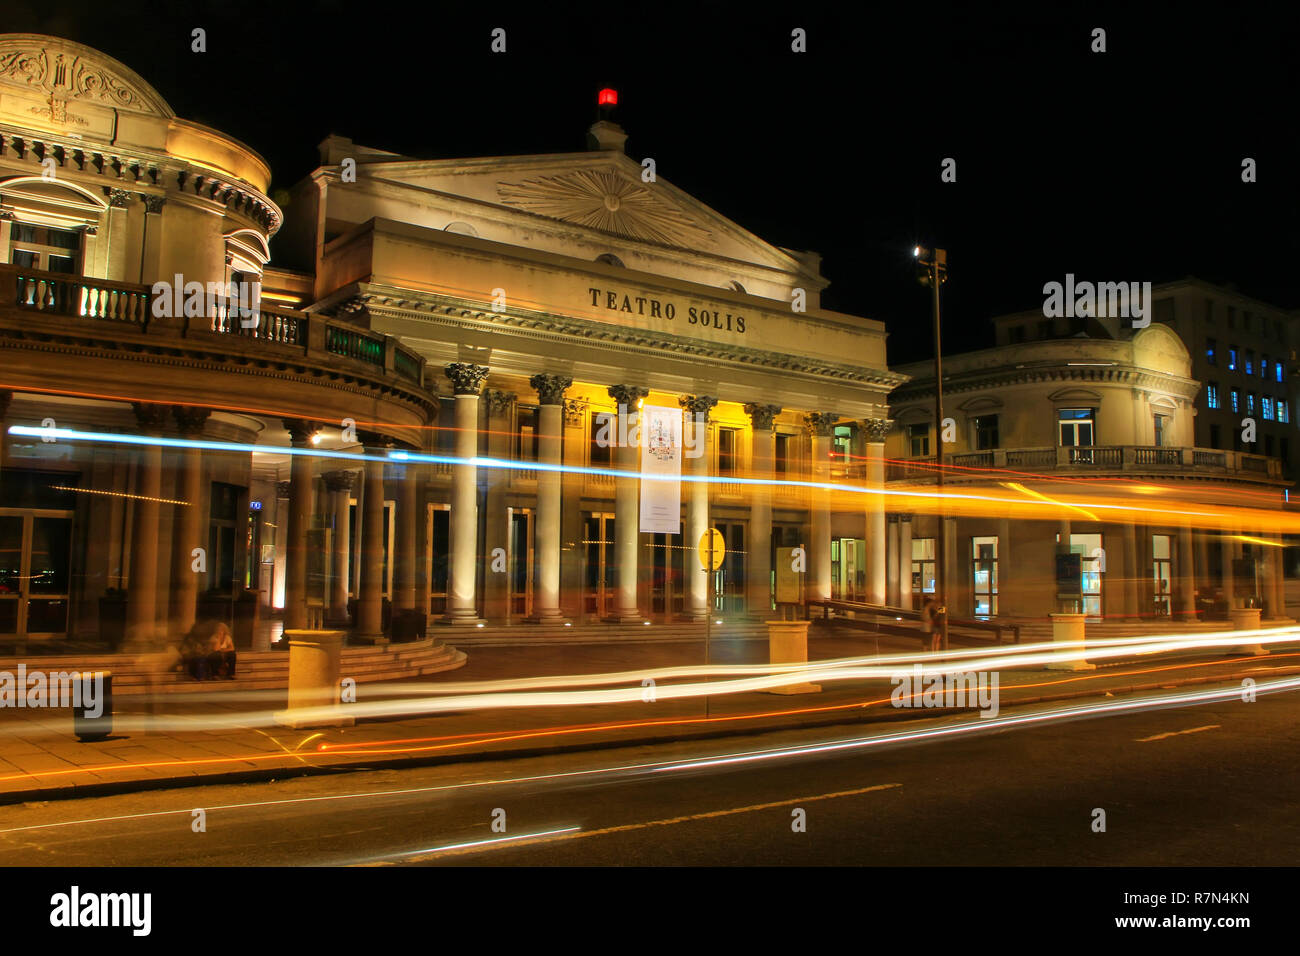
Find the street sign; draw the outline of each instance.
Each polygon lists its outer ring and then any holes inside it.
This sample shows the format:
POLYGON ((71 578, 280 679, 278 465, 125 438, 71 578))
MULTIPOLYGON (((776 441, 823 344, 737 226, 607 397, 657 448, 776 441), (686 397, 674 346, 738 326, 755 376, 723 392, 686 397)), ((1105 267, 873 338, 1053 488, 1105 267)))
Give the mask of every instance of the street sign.
POLYGON ((712 539, 712 559, 711 566, 713 570, 717 570, 723 562, 726 552, 725 543, 722 533, 715 528, 707 530, 701 537, 699 543, 699 559, 703 570, 710 570, 710 539, 712 539))

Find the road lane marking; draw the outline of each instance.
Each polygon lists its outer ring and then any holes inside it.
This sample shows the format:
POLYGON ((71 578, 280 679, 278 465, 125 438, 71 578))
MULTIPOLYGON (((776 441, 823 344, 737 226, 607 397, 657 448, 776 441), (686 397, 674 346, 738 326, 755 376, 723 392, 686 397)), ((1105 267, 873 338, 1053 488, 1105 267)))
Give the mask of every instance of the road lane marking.
POLYGON ((1174 736, 1197 733, 1213 729, 1219 729, 1221 725, 1206 725, 1204 726, 1178 731, 1162 733, 1143 738, 1135 739, 1135 742, 1150 742, 1160 740, 1174 736))
MULTIPOLYGON (((736 808, 726 809, 586 831, 579 830, 575 832, 555 831, 551 834, 522 837, 509 842, 509 846, 516 847, 629 832, 659 826, 667 826, 793 805, 853 796, 903 787, 901 783, 891 783, 850 790, 802 797, 736 808)), ((461 855, 499 847, 508 841, 502 840, 490 840, 473 843, 456 845, 429 851, 415 851, 411 854, 399 854, 405 863, 414 863, 436 858, 461 855)), ((365 866, 394 865, 396 861, 388 860, 356 865, 365 866)))

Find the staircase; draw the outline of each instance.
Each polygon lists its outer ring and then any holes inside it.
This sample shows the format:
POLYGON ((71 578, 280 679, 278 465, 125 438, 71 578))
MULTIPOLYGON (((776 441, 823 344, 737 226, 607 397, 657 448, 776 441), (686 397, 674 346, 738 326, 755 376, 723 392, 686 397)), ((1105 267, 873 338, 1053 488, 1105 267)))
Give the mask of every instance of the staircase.
MULTIPOLYGON (((124 696, 177 693, 216 693, 232 690, 284 689, 288 686, 289 651, 239 651, 235 679, 196 681, 184 673, 165 671, 166 659, 156 654, 117 654, 38 656, 0 658, 0 670, 16 674, 19 664, 25 664, 27 672, 105 671, 113 674, 113 694, 124 696)), ((465 653, 435 638, 420 641, 376 647, 368 646, 346 647, 341 652, 341 678, 352 678, 358 683, 420 677, 462 667, 467 659, 465 653)))
MULTIPOLYGON (((570 626, 520 623, 469 628, 447 628, 457 646, 501 646, 543 644, 601 644, 606 643, 701 642, 705 640, 707 626, 702 622, 651 622, 647 624, 574 623, 570 626)), ((710 638, 715 641, 734 640, 768 640, 768 634, 764 621, 723 618, 721 624, 714 622, 710 638)))

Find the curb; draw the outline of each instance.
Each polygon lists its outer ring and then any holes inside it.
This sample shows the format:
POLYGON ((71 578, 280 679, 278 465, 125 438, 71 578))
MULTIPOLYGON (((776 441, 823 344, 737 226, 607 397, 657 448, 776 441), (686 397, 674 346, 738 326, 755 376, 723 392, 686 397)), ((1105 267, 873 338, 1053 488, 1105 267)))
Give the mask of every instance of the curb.
MULTIPOLYGON (((864 707, 825 717, 802 720, 770 720, 741 728, 721 729, 580 742, 543 747, 538 746, 421 756, 396 757, 338 763, 315 763, 296 766, 233 771, 50 787, 21 791, 0 791, 0 806, 202 786, 272 781, 292 778, 372 770, 400 769, 515 759, 653 745, 673 741, 750 737, 784 730, 927 719, 939 716, 924 708, 891 708, 887 710, 870 710, 864 707)), ((1190 685, 1221 683, 1236 678, 1234 674, 1219 674, 1053 694, 1001 702, 1002 709, 1076 699, 1150 691, 1190 685)), ((1300 674, 1300 665, 1272 669, 1277 676, 1300 674)))

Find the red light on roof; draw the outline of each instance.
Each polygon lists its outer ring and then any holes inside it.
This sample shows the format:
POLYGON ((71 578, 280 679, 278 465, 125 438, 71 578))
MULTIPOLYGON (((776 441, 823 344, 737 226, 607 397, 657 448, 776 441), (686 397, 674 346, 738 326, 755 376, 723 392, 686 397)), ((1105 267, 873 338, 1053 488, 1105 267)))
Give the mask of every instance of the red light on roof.
POLYGON ((616 90, 609 88, 605 88, 600 91, 598 95, 598 106, 616 106, 618 101, 618 95, 616 90))

